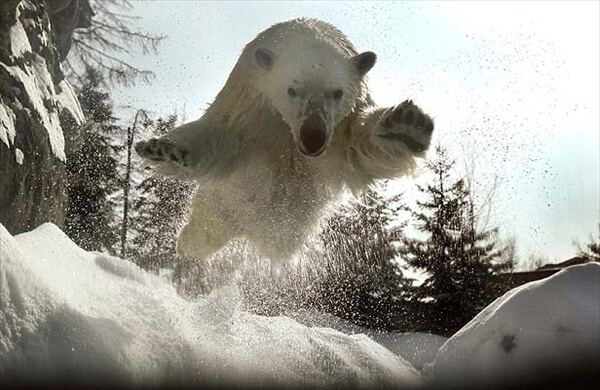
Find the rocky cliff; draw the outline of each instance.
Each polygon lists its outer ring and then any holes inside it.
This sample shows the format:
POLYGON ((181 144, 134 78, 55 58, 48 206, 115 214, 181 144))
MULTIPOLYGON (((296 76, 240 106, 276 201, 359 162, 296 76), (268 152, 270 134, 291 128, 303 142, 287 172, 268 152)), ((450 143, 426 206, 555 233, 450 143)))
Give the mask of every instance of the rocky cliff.
POLYGON ((88 0, 2 0, 0 4, 0 220, 13 234, 30 229, 44 222, 49 221, 61 226, 64 221, 66 207, 65 132, 73 131, 83 122, 83 115, 75 94, 63 74, 60 65, 69 51, 72 34, 75 28, 89 26, 91 13, 88 0))

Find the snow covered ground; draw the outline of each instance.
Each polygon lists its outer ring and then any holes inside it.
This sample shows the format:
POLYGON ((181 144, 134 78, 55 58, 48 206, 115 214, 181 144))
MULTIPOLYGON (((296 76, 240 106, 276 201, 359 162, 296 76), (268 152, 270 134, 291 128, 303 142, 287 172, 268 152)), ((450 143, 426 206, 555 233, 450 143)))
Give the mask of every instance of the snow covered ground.
POLYGON ((220 384, 233 382, 247 384, 275 384, 381 386, 400 385, 412 388, 420 383, 420 375, 410 364, 364 335, 347 335, 328 328, 308 327, 286 317, 262 317, 239 310, 237 291, 233 288, 223 289, 197 302, 189 302, 178 296, 173 288, 160 278, 145 272, 127 261, 85 251, 76 246, 55 225, 45 224, 33 231, 12 237, 0 224, 0 379, 27 379, 45 383, 49 381, 113 381, 120 384, 142 386, 193 382, 220 384))
POLYGON ((365 334, 375 341, 406 360, 415 368, 419 370, 426 364, 433 362, 439 350, 447 339, 446 337, 427 333, 392 332, 388 333, 378 332, 362 327, 328 313, 298 312, 293 315, 294 319, 303 324, 309 326, 327 327, 337 330, 346 334, 365 334))
POLYGON ((447 341, 439 336, 422 334, 365 334, 364 329, 327 315, 300 315, 296 318, 256 316, 240 309, 238 291, 232 287, 225 288, 193 303, 181 298, 164 279, 148 273, 127 261, 79 249, 55 225, 45 224, 33 231, 13 237, 0 224, 0 380, 24 380, 41 383, 52 381, 100 382, 142 386, 172 384, 272 384, 386 386, 413 387, 430 384, 440 386, 467 380, 480 384, 509 375, 539 373, 549 367, 559 369, 568 363, 598 362, 600 358, 600 264, 590 264, 570 268, 550 278, 514 289, 488 307, 459 332, 447 341))
POLYGON ((572 266, 548 278, 523 285, 508 292, 487 307, 442 346, 433 364, 425 369, 425 375, 437 386, 442 386, 446 383, 467 383, 480 387, 490 383, 508 383, 522 379, 537 380, 545 376, 554 376, 578 370, 600 369, 600 263, 589 263, 584 265, 572 266))

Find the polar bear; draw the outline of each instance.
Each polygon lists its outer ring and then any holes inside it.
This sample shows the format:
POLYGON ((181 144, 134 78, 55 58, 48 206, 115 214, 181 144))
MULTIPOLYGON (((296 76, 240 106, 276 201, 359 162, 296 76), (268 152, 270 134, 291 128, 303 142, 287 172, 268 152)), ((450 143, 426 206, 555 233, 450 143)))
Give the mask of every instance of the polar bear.
POLYGON ((301 18, 274 25, 261 33, 246 46, 225 85, 200 119, 183 125, 162 137, 138 142, 135 147, 139 155, 156 167, 156 173, 195 180, 199 183, 187 222, 179 234, 176 251, 183 256, 205 259, 236 237, 246 237, 260 253, 276 263, 290 259, 345 191, 359 193, 379 179, 398 177, 412 171, 417 158, 423 157, 429 146, 434 127, 432 119, 409 99, 393 107, 377 108, 369 97, 365 76, 376 62, 376 54, 368 51, 359 54, 344 34, 333 26, 320 20, 301 18))

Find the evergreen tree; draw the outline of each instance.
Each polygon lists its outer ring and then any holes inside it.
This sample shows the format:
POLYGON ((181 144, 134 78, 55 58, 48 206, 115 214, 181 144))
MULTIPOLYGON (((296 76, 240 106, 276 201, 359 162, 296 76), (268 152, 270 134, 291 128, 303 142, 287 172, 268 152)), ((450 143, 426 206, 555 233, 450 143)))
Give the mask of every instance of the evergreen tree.
POLYGON ((113 104, 109 94, 100 87, 104 83, 99 73, 94 68, 87 68, 84 83, 78 91, 78 98, 87 122, 81 128, 77 139, 72 141, 73 146, 67 149, 68 198, 69 202, 66 216, 65 231, 73 241, 83 248, 89 250, 112 250, 117 240, 115 215, 117 206, 114 195, 120 188, 120 178, 118 170, 118 154, 120 147, 110 141, 123 130, 117 124, 113 112, 113 104))
MULTIPOLYGON (((577 244, 578 250, 578 256, 579 256, 587 260, 587 261, 600 262, 600 234, 599 235, 595 237, 591 234, 589 242, 582 247, 579 243, 577 244)), ((600 224, 598 224, 598 228, 599 234, 600 232, 600 224)))
POLYGON ((410 281, 403 277, 400 267, 395 261, 397 251, 395 246, 402 234, 403 225, 391 227, 399 207, 400 195, 387 200, 375 191, 370 191, 359 200, 343 208, 330 218, 315 241, 309 241, 307 250, 301 257, 300 264, 288 265, 282 274, 273 280, 266 268, 257 262, 248 270, 244 270, 239 281, 247 309, 263 315, 277 315, 293 313, 300 309, 332 314, 362 326, 377 330, 397 329, 398 318, 403 314, 403 291, 410 281))
POLYGON ((502 286, 497 285, 495 275, 501 271, 509 269, 512 264, 506 260, 505 248, 498 248, 497 229, 478 229, 474 205, 464 179, 452 179, 451 174, 454 163, 447 155, 445 150, 438 146, 435 159, 427 163, 427 168, 435 176, 434 183, 418 187, 421 193, 427 196, 427 200, 417 202, 417 208, 411 211, 412 217, 417 223, 417 228, 426 238, 403 238, 399 253, 409 266, 424 271, 427 276, 423 283, 410 289, 410 298, 418 317, 414 320, 427 330, 444 335, 452 335, 502 292, 502 286))
MULTIPOLYGON (((133 234, 132 247, 128 252, 133 254, 134 261, 144 268, 155 270, 165 267, 175 266, 179 260, 176 254, 175 249, 177 233, 184 220, 193 186, 191 183, 179 181, 171 178, 155 177, 145 177, 136 187, 138 194, 134 200, 131 221, 131 229, 133 234)), ((176 119, 175 115, 145 123, 152 129, 155 136, 159 136, 169 132, 175 127, 176 119)), ((142 172, 142 177, 148 176, 142 172)))
POLYGON ((343 208, 335 217, 330 220, 320 236, 324 248, 325 258, 322 271, 329 277, 320 279, 320 292, 323 309, 342 318, 347 319, 357 324, 375 329, 394 329, 401 313, 405 288, 409 285, 409 280, 404 277, 399 265, 395 260, 398 252, 396 245, 402 237, 403 225, 392 227, 392 223, 400 209, 400 195, 385 200, 378 192, 371 190, 351 206, 343 208))

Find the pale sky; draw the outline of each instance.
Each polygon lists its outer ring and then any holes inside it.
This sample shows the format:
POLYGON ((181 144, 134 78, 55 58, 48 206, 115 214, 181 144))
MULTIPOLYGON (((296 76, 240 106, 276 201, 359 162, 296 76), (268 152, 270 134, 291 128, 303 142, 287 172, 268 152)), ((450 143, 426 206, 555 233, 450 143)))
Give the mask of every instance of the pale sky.
MULTIPOLYGON (((503 237, 516 236, 519 254, 523 259, 532 254, 547 257, 550 261, 563 260, 575 254, 574 239, 587 242, 593 233, 597 238, 600 218, 600 110, 600 2, 455 2, 223 2, 134 1, 133 14, 141 16, 140 27, 150 32, 168 36, 155 56, 132 56, 131 62, 156 73, 154 82, 132 88, 115 88, 113 96, 116 104, 148 109, 158 114, 185 113, 187 120, 197 119, 223 85, 244 46, 260 32, 274 23, 301 16, 316 17, 339 27, 361 51, 371 50, 378 54, 378 62, 368 75, 371 92, 377 105, 390 106, 410 98, 434 117, 436 124, 434 142, 448 147, 461 169, 467 167, 475 172, 478 193, 484 193, 497 180, 491 224, 500 226, 503 237)), ((414 185, 419 177, 399 180, 393 188, 405 191, 409 200, 414 198, 414 185)), ((123 108, 120 115, 127 117, 131 112, 123 108)))

